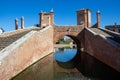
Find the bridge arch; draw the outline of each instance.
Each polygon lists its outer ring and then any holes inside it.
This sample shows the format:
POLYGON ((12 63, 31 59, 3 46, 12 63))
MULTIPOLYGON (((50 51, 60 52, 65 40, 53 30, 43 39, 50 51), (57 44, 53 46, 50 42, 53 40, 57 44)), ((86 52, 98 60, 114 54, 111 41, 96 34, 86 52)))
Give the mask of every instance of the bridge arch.
POLYGON ((77 37, 77 36, 83 28, 84 27, 76 26, 58 26, 54 27, 54 35, 53 33, 54 37, 54 43, 56 43, 58 39, 64 36, 67 36, 73 39, 73 40, 78 42, 77 37))
POLYGON ((76 36, 70 35, 64 35, 70 37, 76 44, 77 45, 77 49, 78 49, 82 46, 79 44, 81 44, 79 40, 78 40, 76 36))
POLYGON ((70 35, 66 34, 68 35, 63 35, 57 36, 55 37, 54 42, 55 43, 61 38, 65 36, 69 37, 76 43, 77 47, 81 48, 79 47, 81 47, 80 43, 81 44, 79 40, 78 40, 76 36, 72 35, 70 35))
POLYGON ((56 37, 56 43, 60 38, 64 38, 62 37, 66 36, 70 38, 75 42, 77 51, 76 52, 76 56, 79 52, 80 53, 81 46, 81 42, 78 40, 76 36, 72 35, 64 34, 66 35, 62 35, 58 37, 56 37))
MULTIPOLYGON (((69 37, 70 38, 74 41, 76 45, 77 51, 74 53, 77 53, 73 56, 76 56, 71 60, 69 61, 75 62, 77 58, 75 58, 80 56, 77 56, 81 54, 79 54, 81 51, 80 52, 81 48, 81 40, 79 38, 79 36, 78 36, 82 29, 79 27, 65 27, 61 26, 63 27, 54 27, 54 34, 53 35, 54 43, 55 45, 57 41, 61 38, 65 36, 69 37)), ((80 61, 80 58, 79 59, 80 61)), ((78 60, 77 59, 77 61, 78 61, 78 60)))

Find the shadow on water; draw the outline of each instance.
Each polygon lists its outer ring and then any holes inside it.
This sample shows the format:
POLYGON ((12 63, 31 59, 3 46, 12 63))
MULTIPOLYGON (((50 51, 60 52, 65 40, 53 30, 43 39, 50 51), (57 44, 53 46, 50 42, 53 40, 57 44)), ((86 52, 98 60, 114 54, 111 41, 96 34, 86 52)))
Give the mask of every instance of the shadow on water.
POLYGON ((72 61, 64 62, 56 61, 59 66, 66 69, 71 69, 75 68, 75 66, 73 62, 72 61))
POLYGON ((91 78, 89 79, 82 79, 85 80, 120 80, 120 72, 119 72, 108 66, 100 61, 99 61, 95 58, 91 56, 84 52, 78 51, 77 52, 77 53, 75 57, 71 60, 67 62, 64 62, 56 61, 59 66, 66 69, 70 69, 75 68, 85 76, 91 78))
MULTIPOLYGON (((56 60, 53 59, 53 55, 52 53, 46 56, 35 63, 27 68, 17 75, 10 79, 13 80, 120 80, 120 73, 115 70, 111 68, 105 64, 99 61, 93 57, 84 52, 78 51, 77 50, 77 54, 74 57, 74 58, 69 61, 63 62, 56 60)), ((62 51, 66 51, 68 50, 63 50, 62 48, 62 51)))

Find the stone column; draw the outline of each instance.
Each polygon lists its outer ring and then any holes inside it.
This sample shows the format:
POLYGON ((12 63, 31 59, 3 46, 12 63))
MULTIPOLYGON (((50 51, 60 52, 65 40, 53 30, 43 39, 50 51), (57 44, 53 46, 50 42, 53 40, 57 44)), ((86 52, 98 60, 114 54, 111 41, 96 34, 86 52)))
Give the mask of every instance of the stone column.
POLYGON ((15 30, 18 30, 19 26, 18 28, 18 19, 16 17, 15 22, 15 30))
POLYGON ((84 13, 84 27, 88 27, 87 22, 87 12, 85 8, 84 13))
POLYGON ((87 11, 87 27, 91 27, 91 12, 88 8, 87 11))
POLYGON ((24 29, 24 17, 22 17, 21 20, 21 29, 24 29))
POLYGON ((99 29, 100 25, 100 11, 97 11, 96 16, 97 14, 97 26, 99 29))
POLYGON ((43 15, 44 13, 41 11, 39 14, 39 27, 42 28, 43 26, 43 18, 44 20, 43 15))
POLYGON ((55 10, 51 9, 50 14, 50 25, 53 26, 54 26, 54 11, 55 10))

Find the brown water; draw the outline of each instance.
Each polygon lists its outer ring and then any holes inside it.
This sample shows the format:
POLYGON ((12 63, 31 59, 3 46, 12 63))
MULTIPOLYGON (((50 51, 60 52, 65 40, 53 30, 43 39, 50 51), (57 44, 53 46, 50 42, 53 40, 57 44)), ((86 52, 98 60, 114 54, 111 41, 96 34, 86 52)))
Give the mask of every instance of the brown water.
POLYGON ((46 57, 37 62, 22 72, 12 79, 13 80, 91 80, 87 78, 82 75, 76 68, 70 69, 65 69, 59 66, 55 60, 54 61, 53 54, 51 54, 46 57))
MULTIPOLYGON (((111 79, 111 76, 108 75, 108 76, 106 74, 105 76, 106 73, 102 75, 101 74, 102 79, 98 78, 99 77, 95 77, 87 76, 87 77, 82 74, 84 73, 81 73, 79 69, 81 67, 77 68, 70 62, 60 62, 55 60, 54 57, 54 53, 52 53, 47 56, 41 59, 26 69, 24 70, 13 78, 10 80, 120 80, 120 77, 111 79), (104 76, 106 77, 106 76, 108 77, 106 78, 104 78, 104 76)), ((99 70, 100 71, 102 72, 105 71, 104 69, 108 69, 106 68, 102 69, 104 71, 99 70)), ((62 48, 62 51, 64 52, 66 51, 67 53, 67 50, 63 50, 62 48)), ((63 57, 64 59, 64 57, 62 54, 63 57)), ((59 55, 59 53, 57 54, 59 55)), ((91 73, 93 73, 92 71, 91 73)), ((61 54, 63 53, 60 53, 61 54)))

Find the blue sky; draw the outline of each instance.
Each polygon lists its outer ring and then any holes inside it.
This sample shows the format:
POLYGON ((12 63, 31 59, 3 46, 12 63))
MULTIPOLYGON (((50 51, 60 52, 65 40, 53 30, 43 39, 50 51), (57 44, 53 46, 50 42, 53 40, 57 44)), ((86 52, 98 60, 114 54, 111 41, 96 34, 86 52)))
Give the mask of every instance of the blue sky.
MULTIPOLYGON (((25 19, 25 27, 31 26, 39 23, 39 15, 38 15, 41 10, 47 12, 49 12, 53 7, 55 16, 54 18, 55 20, 54 19, 55 24, 60 25, 76 25, 76 10, 82 9, 83 8, 87 8, 91 9, 92 13, 91 15, 92 17, 92 23, 93 25, 96 21, 96 13, 98 10, 99 9, 101 13, 101 27, 104 27, 106 25, 110 25, 115 23, 116 21, 118 25, 119 23, 120 25, 120 0, 0 0, 0 27, 3 27, 5 31, 10 31, 15 29, 15 21, 14 23, 15 18, 18 18, 20 22, 20 19, 23 15, 25 19)), ((20 27, 20 23, 19 21, 19 25, 20 27)))

